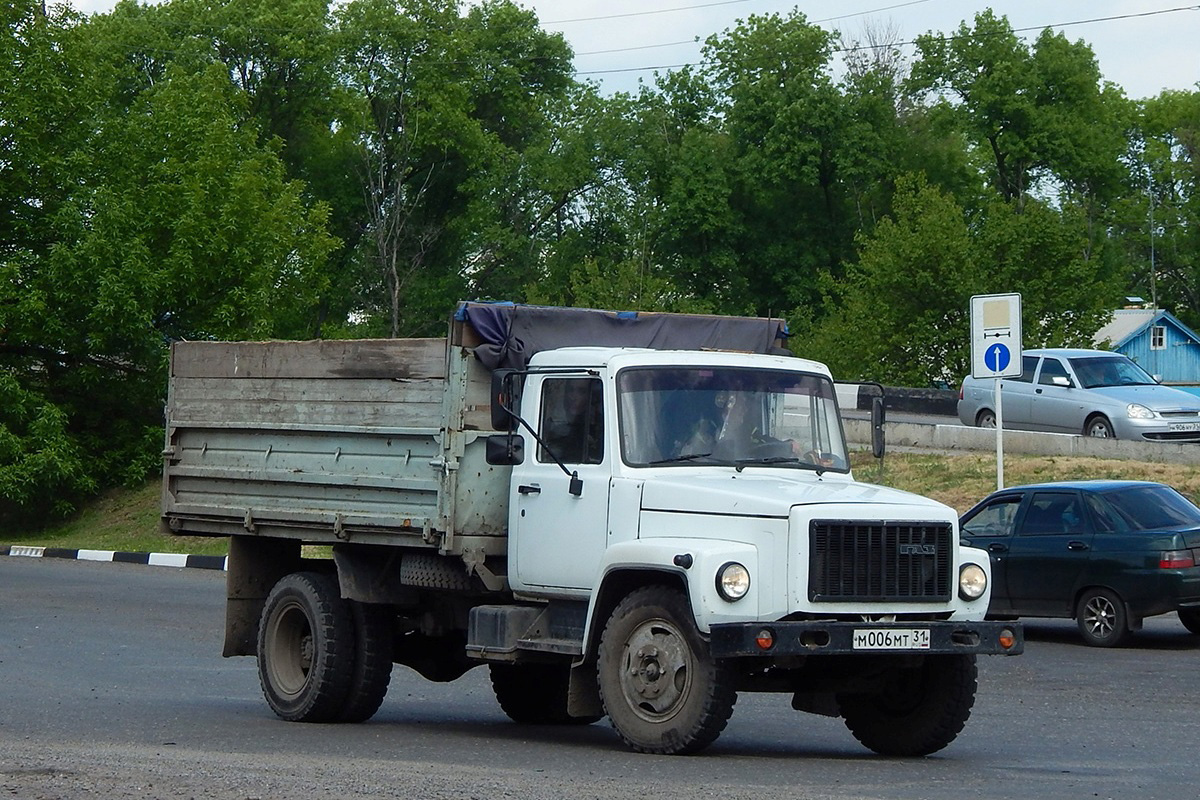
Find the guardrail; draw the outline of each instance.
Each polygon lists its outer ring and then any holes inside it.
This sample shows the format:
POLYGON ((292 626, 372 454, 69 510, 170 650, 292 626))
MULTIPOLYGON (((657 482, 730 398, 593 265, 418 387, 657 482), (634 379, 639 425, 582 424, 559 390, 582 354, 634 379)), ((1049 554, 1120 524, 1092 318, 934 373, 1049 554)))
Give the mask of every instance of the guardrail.
MULTIPOLYGON (((1086 437, 1081 435, 1004 430, 1003 435, 1004 453, 1055 456, 1075 456, 1163 463, 1200 465, 1200 445, 1162 442, 1143 442, 1086 437)), ((884 428, 888 448, 909 448, 940 451, 996 451, 995 430, 967 427, 957 424, 935 424, 887 421, 884 428)), ((848 442, 854 445, 869 445, 871 440, 870 420, 843 418, 843 424, 848 442)))

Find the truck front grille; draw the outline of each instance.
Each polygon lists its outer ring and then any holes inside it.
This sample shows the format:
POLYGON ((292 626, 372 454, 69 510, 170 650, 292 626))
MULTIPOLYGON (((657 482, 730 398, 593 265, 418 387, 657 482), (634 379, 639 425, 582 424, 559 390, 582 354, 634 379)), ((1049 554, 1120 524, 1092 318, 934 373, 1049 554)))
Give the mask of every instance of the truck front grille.
POLYGON ((951 598, 953 556, 952 526, 946 523, 876 522, 829 520, 813 520, 810 525, 809 599, 813 602, 868 601, 948 602, 951 598))

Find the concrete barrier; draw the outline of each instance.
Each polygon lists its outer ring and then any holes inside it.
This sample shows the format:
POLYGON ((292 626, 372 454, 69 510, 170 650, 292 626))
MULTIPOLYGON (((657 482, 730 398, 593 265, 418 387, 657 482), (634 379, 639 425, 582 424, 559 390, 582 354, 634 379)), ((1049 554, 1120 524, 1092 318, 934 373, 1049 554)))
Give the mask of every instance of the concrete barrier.
MULTIPOLYGON (((957 413, 958 391, 927 388, 909 388, 884 386, 883 393, 886 410, 908 413, 956 417, 957 413)), ((867 384, 859 384, 855 407, 859 410, 869 410, 873 398, 879 396, 879 386, 867 384)))
MULTIPOLYGON (((1044 433, 1006 430, 1003 434, 1003 445, 1005 453, 1056 456, 1076 456, 1163 463, 1200 465, 1200 445, 1192 444, 1141 442, 1095 438, 1069 434, 1044 433)), ((884 428, 887 446, 942 451, 996 451, 995 431, 958 425, 886 422, 884 428)), ((869 420, 843 418, 843 423, 848 442, 854 445, 870 445, 871 429, 869 420)))

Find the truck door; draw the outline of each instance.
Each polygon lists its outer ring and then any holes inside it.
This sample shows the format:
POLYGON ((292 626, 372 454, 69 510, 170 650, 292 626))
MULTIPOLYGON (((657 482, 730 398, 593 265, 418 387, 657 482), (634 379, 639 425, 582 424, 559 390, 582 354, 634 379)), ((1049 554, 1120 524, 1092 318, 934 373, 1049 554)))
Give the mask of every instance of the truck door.
POLYGON ((593 587, 606 541, 612 453, 608 443, 604 409, 603 384, 598 378, 583 376, 547 376, 540 383, 536 428, 544 444, 531 443, 525 463, 514 467, 511 488, 510 582, 515 586, 588 590, 593 587), (570 492, 571 477, 563 472, 555 457, 582 480, 582 492, 577 496, 570 492))

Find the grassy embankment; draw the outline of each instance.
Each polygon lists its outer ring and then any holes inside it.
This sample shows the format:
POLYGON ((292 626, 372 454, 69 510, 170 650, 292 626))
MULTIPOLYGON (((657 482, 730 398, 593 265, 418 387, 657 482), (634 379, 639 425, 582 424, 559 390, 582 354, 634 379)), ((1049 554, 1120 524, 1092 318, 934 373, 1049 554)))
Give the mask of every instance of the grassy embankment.
MULTIPOLYGON (((0 531, 0 545, 27 545, 139 552, 159 552, 225 555, 228 546, 224 538, 174 536, 158 531, 160 484, 156 480, 141 489, 115 491, 96 501, 67 522, 42 530, 0 531)), ((996 487, 995 455, 978 453, 950 455, 895 453, 887 454, 882 470, 869 453, 859 452, 852 458, 857 479, 892 486, 934 498, 962 512, 996 487)), ((1200 467, 1193 466, 1071 457, 1005 455, 1005 484, 1009 485, 1058 480, 1109 478, 1152 480, 1170 484, 1194 500, 1200 500, 1200 467)))

